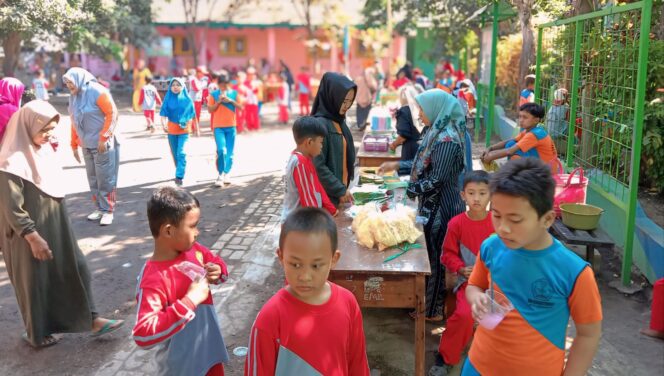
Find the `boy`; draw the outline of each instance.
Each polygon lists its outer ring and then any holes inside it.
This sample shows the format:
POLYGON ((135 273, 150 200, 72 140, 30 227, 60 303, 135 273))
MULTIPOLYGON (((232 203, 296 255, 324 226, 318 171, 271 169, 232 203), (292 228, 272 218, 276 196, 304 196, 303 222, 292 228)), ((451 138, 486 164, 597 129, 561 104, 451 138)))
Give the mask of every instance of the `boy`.
POLYGON ((232 184, 228 175, 232 167, 235 141, 236 135, 236 108, 241 106, 238 102, 238 93, 230 87, 228 77, 224 74, 220 74, 217 79, 218 90, 211 92, 211 95, 207 98, 208 109, 211 114, 211 123, 217 149, 217 158, 216 162, 218 173, 218 178, 214 184, 219 187, 232 184))
POLYGON ((484 291, 491 288, 505 295, 515 308, 491 331, 479 325, 461 375, 536 375, 540 376, 585 375, 591 364, 601 336, 602 311, 599 292, 592 269, 588 264, 550 235, 548 231, 556 216, 553 207, 555 184, 549 168, 535 158, 525 158, 508 162, 490 181, 492 219, 496 234, 483 242, 478 259, 471 274, 466 291, 466 296, 474 318, 479 321, 489 312, 489 294, 484 291), (576 333, 565 365, 566 331, 570 315, 574 321, 576 333))
POLYGON ((245 376, 338 375, 369 376, 369 372, 361 312, 355 297, 351 292, 327 280, 331 269, 335 266, 341 254, 337 247, 337 230, 335 222, 329 214, 319 208, 299 208, 290 214, 282 226, 277 254, 284 269, 287 285, 276 293, 263 307, 256 318, 251 331, 249 349, 245 363, 245 376))
POLYGON ((522 90, 520 94, 519 103, 519 108, 524 104, 534 102, 534 91, 535 81, 536 75, 527 75, 525 78, 525 82, 526 88, 522 90))
POLYGON ((487 209, 490 198, 489 185, 489 174, 484 171, 471 171, 465 175, 461 195, 469 210, 452 218, 449 222, 443 245, 443 252, 440 260, 445 266, 447 272, 457 274, 457 280, 453 291, 456 295, 456 308, 451 316, 447 320, 447 325, 440 342, 435 364, 429 372, 429 376, 446 376, 454 365, 460 362, 463 351, 470 341, 473 333, 473 320, 470 307, 465 296, 467 280, 470 276, 482 243, 486 239, 494 232, 491 216, 487 209))
POLYGON ((146 84, 141 90, 140 94, 139 103, 142 107, 147 123, 147 128, 152 134, 155 130, 154 125, 154 115, 157 104, 159 105, 163 104, 161 98, 155 86, 151 84, 152 79, 149 75, 145 79, 146 84))
POLYGON ((39 70, 35 72, 35 77, 32 83, 32 88, 35 93, 36 99, 47 101, 49 100, 49 95, 48 91, 49 83, 45 78, 45 74, 43 70, 39 68, 39 70))
POLYGON ((302 65, 300 72, 296 78, 297 91, 299 95, 300 116, 308 115, 310 111, 309 98, 311 94, 311 79, 308 73, 308 67, 302 65))
POLYGON ((335 217, 338 211, 327 195, 319 180, 313 160, 317 156, 321 153, 324 137, 327 137, 327 128, 312 116, 304 116, 295 121, 293 125, 293 134, 297 147, 292 153, 285 171, 285 190, 282 217, 283 222, 290 212, 299 207, 322 207, 335 217))
POLYGON ((228 356, 212 300, 208 284, 217 284, 226 280, 228 275, 225 262, 195 241, 199 231, 197 227, 200 216, 199 202, 192 194, 180 188, 162 187, 154 191, 147 205, 147 212, 150 229, 155 241, 153 256, 146 263, 138 279, 137 298, 138 306, 137 321, 133 331, 133 338, 139 347, 161 346, 155 356, 159 375, 224 375, 223 363, 228 362, 228 356), (198 269, 198 276, 187 273, 193 269, 198 269))
POLYGON ((539 158, 545 163, 553 167, 556 164, 552 163, 557 159, 557 152, 553 141, 544 127, 539 124, 545 115, 545 109, 540 105, 533 103, 527 103, 520 106, 519 117, 519 124, 522 130, 515 138, 498 143, 490 146, 488 150, 483 152, 480 159, 485 163, 505 157, 511 158, 530 157, 539 158))
POLYGON ((278 118, 279 122, 283 124, 287 124, 289 119, 289 109, 290 91, 290 87, 284 75, 279 75, 278 78, 279 88, 278 95, 278 99, 279 113, 278 118))
POLYGON ((190 91, 190 97, 194 103, 195 112, 196 114, 194 122, 192 124, 194 133, 196 136, 200 136, 200 121, 203 99, 203 94, 207 87, 207 79, 204 79, 208 73, 205 66, 199 66, 194 70, 190 70, 189 82, 191 90, 190 91))

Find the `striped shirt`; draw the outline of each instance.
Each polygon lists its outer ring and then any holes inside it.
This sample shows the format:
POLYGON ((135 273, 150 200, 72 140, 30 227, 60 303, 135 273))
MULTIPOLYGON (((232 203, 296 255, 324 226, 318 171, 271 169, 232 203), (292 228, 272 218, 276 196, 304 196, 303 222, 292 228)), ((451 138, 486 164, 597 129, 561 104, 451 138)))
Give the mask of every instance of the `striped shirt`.
POLYGON ((336 214, 337 210, 330 200, 320 182, 313 161, 299 152, 293 151, 287 165, 285 172, 285 190, 282 217, 282 222, 287 217, 289 213, 299 207, 316 207, 325 209, 332 215, 336 214))

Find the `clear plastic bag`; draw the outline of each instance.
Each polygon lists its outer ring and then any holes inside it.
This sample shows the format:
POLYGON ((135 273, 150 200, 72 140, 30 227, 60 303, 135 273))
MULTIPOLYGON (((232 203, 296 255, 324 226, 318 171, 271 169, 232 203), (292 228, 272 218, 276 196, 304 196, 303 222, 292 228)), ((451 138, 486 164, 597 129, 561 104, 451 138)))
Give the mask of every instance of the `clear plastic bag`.
POLYGON ((206 272, 204 267, 188 261, 184 261, 174 266, 176 269, 184 274, 193 281, 198 281, 206 277, 206 272))

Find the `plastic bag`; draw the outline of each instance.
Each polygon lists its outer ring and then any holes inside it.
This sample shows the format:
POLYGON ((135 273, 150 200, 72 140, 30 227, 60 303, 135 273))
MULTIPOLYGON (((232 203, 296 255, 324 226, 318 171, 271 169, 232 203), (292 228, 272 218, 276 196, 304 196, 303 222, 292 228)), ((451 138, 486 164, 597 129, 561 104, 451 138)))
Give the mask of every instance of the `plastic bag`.
POLYGON ((188 261, 184 261, 180 263, 175 265, 176 269, 184 274, 192 280, 190 281, 197 281, 205 277, 206 273, 205 269, 201 266, 188 261))

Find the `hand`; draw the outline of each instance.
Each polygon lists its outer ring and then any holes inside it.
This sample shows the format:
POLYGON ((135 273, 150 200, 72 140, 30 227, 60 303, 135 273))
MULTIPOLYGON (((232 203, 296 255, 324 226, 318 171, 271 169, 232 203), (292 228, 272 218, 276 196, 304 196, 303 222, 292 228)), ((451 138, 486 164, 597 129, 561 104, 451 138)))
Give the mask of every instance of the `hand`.
POLYGON ((394 151, 395 151, 398 145, 396 141, 392 142, 389 146, 390 149, 394 151))
POLYGON ((46 241, 35 231, 25 236, 25 240, 29 243, 33 257, 40 261, 45 261, 53 259, 53 255, 46 241))
POLYGON ((470 278, 473 268, 472 266, 466 266, 468 267, 463 267, 458 270, 457 272, 458 274, 463 276, 467 279, 470 278))
POLYGON ((225 102, 226 103, 230 102, 230 99, 228 97, 224 96, 221 97, 221 102, 225 102))
POLYGON ((337 217, 339 213, 339 212, 338 208, 332 216, 334 217, 337 217))
POLYGON ((382 175, 389 172, 394 171, 399 169, 399 162, 383 162, 379 167, 377 171, 377 175, 382 175))
POLYGON ((469 301, 470 305, 471 305, 472 315, 475 320, 478 321, 484 317, 488 313, 490 305, 490 301, 488 296, 483 293, 479 293, 474 296, 472 301, 469 301))
POLYGON ((205 264, 206 276, 208 283, 212 284, 216 284, 219 280, 221 276, 221 267, 217 264, 211 263, 213 262, 207 262, 209 263, 205 264))
POLYGON ((98 148, 97 149, 99 153, 106 153, 107 149, 106 141, 104 141, 100 140, 98 144, 98 148))
POLYGON ((201 278, 200 280, 192 282, 185 296, 189 298, 195 305, 199 305, 208 298, 209 294, 209 285, 207 279, 201 278))
POLYGON ((483 152, 480 158, 482 162, 487 163, 491 162, 490 157, 491 152, 486 151, 484 152, 483 152))
POLYGON ((346 192, 340 199, 340 203, 345 204, 345 203, 349 203, 351 204, 354 202, 353 197, 349 190, 346 190, 346 192))
POLYGON ((76 148, 72 148, 73 155, 76 161, 80 164, 81 162, 81 160, 79 152, 77 146, 76 148))

